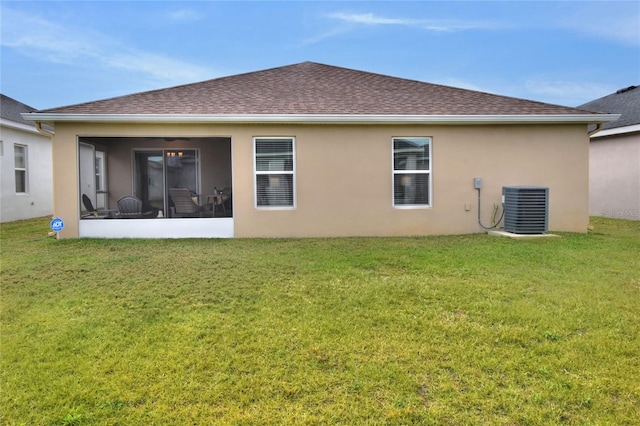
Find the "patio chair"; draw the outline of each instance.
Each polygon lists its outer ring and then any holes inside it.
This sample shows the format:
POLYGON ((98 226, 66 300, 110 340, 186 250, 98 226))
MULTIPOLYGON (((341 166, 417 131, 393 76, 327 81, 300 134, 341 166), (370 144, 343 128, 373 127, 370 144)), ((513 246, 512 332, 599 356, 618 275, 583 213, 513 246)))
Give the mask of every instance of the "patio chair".
POLYGON ((173 207, 171 207, 172 217, 203 217, 205 210, 205 206, 198 205, 193 199, 191 193, 188 188, 169 188, 169 194, 173 203, 173 207))
POLYGON ((125 196, 118 200, 117 204, 118 206, 118 213, 116 214, 116 218, 124 219, 147 218, 152 218, 157 216, 157 211, 150 210, 143 212, 143 202, 138 198, 134 196, 125 196))
POLYGON ((99 211, 95 209, 90 198, 86 194, 82 194, 82 201, 85 208, 88 212, 88 214, 82 216, 83 219, 102 218, 109 218, 113 217, 114 212, 109 210, 99 211))
POLYGON ((223 196, 222 199, 222 209, 225 216, 232 216, 232 189, 229 187, 225 187, 221 192, 223 196))

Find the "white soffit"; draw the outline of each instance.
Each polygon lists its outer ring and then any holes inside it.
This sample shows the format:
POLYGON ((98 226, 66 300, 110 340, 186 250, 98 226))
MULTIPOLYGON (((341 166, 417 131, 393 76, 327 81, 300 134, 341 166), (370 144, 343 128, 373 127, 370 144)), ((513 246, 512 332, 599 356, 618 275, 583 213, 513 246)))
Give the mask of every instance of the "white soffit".
POLYGON ((22 113, 24 119, 46 123, 63 122, 125 123, 290 123, 313 124, 463 124, 490 124, 499 123, 510 124, 533 123, 603 123, 618 120, 620 114, 570 114, 548 115, 364 115, 285 114, 229 115, 222 115, 156 114, 74 114, 52 113, 22 113))
POLYGON ((640 124, 635 124, 637 125, 633 125, 602 130, 592 135, 591 138, 605 137, 608 136, 624 134, 638 132, 640 132, 640 124))
POLYGON ((37 134, 38 132, 34 125, 31 125, 15 122, 11 120, 3 119, 0 118, 0 126, 1 126, 18 130, 21 130, 37 134))

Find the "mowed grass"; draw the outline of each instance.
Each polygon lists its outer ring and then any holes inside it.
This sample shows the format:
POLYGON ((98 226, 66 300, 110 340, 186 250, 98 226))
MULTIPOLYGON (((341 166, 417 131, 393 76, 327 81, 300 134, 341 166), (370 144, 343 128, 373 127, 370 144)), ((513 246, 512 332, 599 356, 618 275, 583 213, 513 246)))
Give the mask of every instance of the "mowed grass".
POLYGON ((61 240, 47 237, 49 219, 2 224, 1 305, 0 424, 11 425, 163 425, 252 424, 439 425, 640 424, 640 222, 592 218, 594 230, 587 234, 563 234, 560 238, 518 241, 482 235, 417 238, 275 239, 253 240, 61 240))

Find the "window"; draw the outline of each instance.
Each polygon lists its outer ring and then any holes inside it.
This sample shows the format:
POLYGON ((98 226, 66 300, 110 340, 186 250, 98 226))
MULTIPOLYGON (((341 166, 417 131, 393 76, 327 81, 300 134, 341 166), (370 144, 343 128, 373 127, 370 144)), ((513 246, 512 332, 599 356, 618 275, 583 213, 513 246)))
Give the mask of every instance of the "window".
POLYGON ((96 181, 95 188, 97 192, 101 192, 105 190, 104 177, 104 154, 102 153, 96 152, 95 161, 95 175, 96 181))
POLYGON ((27 147, 22 145, 14 145, 15 179, 15 189, 16 193, 27 193, 27 147))
POLYGON ((254 138, 256 198, 256 207, 295 207, 294 192, 294 172, 294 138, 263 138, 254 138))
POLYGON ((394 206, 398 207, 409 206, 419 206, 426 207, 431 205, 431 138, 427 137, 405 137, 403 138, 393 138, 393 186, 394 206))

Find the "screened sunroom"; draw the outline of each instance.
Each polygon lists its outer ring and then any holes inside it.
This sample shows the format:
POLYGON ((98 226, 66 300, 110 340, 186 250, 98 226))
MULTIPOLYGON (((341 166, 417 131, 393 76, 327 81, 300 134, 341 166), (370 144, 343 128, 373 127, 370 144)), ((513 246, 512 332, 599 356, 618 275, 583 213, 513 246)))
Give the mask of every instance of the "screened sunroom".
POLYGON ((80 236, 95 237, 129 236, 132 232, 144 236, 148 227, 150 236, 189 236, 192 231, 198 236, 233 236, 233 191, 231 167, 231 137, 185 137, 174 136, 168 137, 78 137, 79 171, 78 204, 80 211, 80 236))

